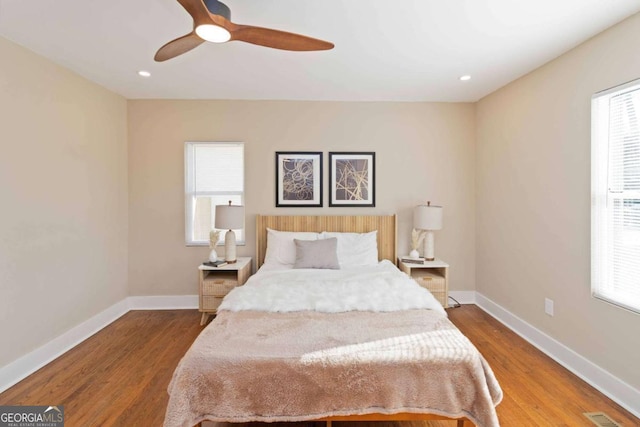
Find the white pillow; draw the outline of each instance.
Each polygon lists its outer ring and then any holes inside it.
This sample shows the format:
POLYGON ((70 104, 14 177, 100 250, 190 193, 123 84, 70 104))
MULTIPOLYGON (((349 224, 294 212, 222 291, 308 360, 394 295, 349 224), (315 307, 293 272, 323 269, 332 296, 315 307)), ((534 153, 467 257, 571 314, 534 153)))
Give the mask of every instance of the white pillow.
POLYGON ((377 236, 377 231, 373 231, 368 233, 351 233, 329 232, 323 232, 320 238, 337 238, 337 255, 341 268, 355 266, 378 265, 378 259, 377 236))
POLYGON ((278 265, 293 266, 296 260, 296 246, 293 239, 302 240, 318 240, 321 233, 309 232, 287 232, 274 230, 267 228, 267 246, 264 263, 266 265, 278 265))

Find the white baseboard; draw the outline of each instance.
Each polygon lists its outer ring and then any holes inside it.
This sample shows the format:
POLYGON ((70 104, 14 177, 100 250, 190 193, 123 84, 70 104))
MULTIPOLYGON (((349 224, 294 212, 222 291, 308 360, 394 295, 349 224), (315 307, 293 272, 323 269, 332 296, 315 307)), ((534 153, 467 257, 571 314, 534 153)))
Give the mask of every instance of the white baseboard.
POLYGON ((179 295, 177 296, 134 296, 127 298, 130 310, 159 310, 182 309, 197 309, 199 305, 198 295, 179 295))
POLYGON ((481 294, 477 292, 475 299, 478 306, 567 369, 610 398, 640 419, 640 390, 636 389, 607 371, 601 368, 582 356, 510 312, 481 294))
MULTIPOLYGON (((476 304, 476 291, 449 291, 449 295, 461 304, 476 304)), ((449 305, 452 305, 453 301, 449 300, 449 305)))
POLYGON ((123 300, 115 304, 57 337, 33 351, 6 365, 0 368, 0 393, 7 389, 85 340, 119 318, 130 310, 127 300, 123 300))
POLYGON ((198 309, 198 295, 180 295, 178 296, 136 296, 126 298, 78 325, 35 350, 0 368, 0 392, 4 391, 79 344, 131 310, 198 309))

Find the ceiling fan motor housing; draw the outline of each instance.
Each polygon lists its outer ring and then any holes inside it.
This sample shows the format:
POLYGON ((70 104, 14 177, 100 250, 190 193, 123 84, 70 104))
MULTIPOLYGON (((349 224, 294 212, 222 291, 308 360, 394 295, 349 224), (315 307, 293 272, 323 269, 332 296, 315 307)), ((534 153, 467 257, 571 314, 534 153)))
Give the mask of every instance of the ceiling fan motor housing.
POLYGON ((217 0, 204 0, 205 5, 211 14, 221 16, 230 21, 231 19, 231 13, 229 7, 217 0))

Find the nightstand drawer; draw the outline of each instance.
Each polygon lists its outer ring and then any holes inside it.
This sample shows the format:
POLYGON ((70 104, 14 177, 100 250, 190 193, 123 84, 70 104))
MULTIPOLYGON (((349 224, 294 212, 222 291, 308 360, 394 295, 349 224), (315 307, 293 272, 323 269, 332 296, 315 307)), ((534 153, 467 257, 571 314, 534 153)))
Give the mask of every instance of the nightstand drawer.
POLYGON ((216 277, 211 277, 203 280, 202 287, 202 296, 217 296, 222 297, 226 295, 234 288, 238 286, 238 281, 233 279, 220 278, 216 277))
POLYGON ((427 270, 412 270, 412 276, 420 285, 429 289, 433 288, 439 290, 443 290, 445 283, 445 279, 443 276, 436 274, 431 271, 427 270))
POLYGON ((445 291, 436 291, 430 290, 431 293, 435 298, 441 305, 446 308, 448 303, 447 298, 448 300, 447 295, 445 291))
POLYGON ((220 305, 224 297, 206 296, 203 295, 201 298, 201 310, 208 310, 215 311, 220 305))
POLYGON ((420 286, 430 291, 434 296, 443 306, 447 307, 447 298, 445 278, 441 276, 425 270, 416 270, 412 271, 413 277, 420 286))

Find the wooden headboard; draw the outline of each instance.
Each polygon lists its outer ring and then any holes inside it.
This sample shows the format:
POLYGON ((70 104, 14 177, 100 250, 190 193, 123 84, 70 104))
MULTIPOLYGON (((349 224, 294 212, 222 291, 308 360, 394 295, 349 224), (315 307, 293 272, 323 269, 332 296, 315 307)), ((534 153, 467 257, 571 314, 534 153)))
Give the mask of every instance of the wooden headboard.
POLYGON ((263 265, 267 244, 267 227, 278 231, 339 232, 350 232, 363 233, 377 230, 378 255, 380 260, 387 259, 396 264, 396 215, 376 216, 267 216, 257 215, 256 220, 257 268, 263 265))

